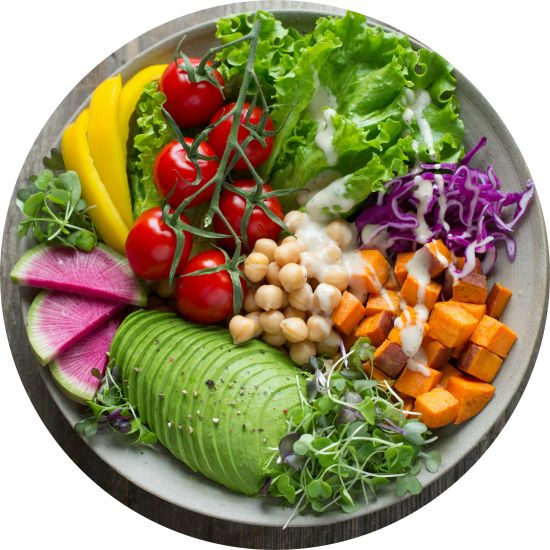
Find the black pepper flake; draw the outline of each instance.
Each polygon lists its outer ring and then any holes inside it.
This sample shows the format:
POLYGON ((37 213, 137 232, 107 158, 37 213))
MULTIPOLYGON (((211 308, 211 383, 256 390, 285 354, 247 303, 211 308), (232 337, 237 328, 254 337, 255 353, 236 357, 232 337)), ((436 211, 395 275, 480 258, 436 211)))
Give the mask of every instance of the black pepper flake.
MULTIPOLYGON (((207 379, 205 383, 209 389, 215 389, 216 386, 214 381, 210 379, 207 379)), ((222 381, 223 383, 223 380, 222 381)))
POLYGON ((252 433, 256 432, 256 429, 253 428, 249 431, 252 433))
POLYGON ((156 345, 160 344, 160 341, 157 337, 154 341, 154 342, 156 345))
POLYGON ((203 419, 203 417, 199 415, 198 418, 199 421, 202 421, 203 419))
POLYGON ((246 424, 243 423, 242 425, 242 429, 245 430, 246 430, 246 424))
POLYGON ((258 428, 258 432, 260 433, 265 431, 264 430, 263 428, 258 428))
POLYGON ((163 400, 165 396, 164 393, 159 393, 158 396, 159 399, 162 400, 163 400))

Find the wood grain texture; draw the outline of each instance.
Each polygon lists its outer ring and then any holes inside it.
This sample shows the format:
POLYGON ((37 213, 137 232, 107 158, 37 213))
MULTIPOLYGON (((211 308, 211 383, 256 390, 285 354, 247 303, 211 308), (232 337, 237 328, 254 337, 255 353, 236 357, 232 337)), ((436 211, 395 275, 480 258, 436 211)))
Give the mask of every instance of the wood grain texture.
MULTIPOLYGON (((1 272, 1 285, 4 320, 15 363, 22 381, 31 401, 45 425, 57 442, 81 470, 103 489, 131 509, 160 524, 179 532, 205 540, 221 544, 253 548, 302 548, 334 543, 366 534, 392 523, 411 513, 430 501, 450 486, 470 468, 486 450, 501 430, 517 403, 530 374, 526 375, 523 386, 494 427, 472 452, 448 473, 427 487, 420 495, 406 499, 389 508, 348 521, 320 528, 290 528, 284 531, 280 529, 260 527, 218 520, 185 510, 156 497, 129 482, 101 461, 76 433, 62 415, 36 372, 37 363, 29 347, 21 314, 20 289, 9 281, 9 272, 15 261, 21 255, 24 245, 17 239, 17 224, 19 216, 13 199, 9 209, 3 238, 1 272)), ((170 34, 183 31, 186 27, 231 13, 254 10, 260 3, 255 2, 230 5, 198 12, 169 22, 148 32, 121 48, 101 63, 74 88, 47 122, 29 153, 16 185, 16 189, 26 184, 28 176, 40 169, 42 158, 56 142, 64 126, 99 82, 116 71, 128 60, 170 34)), ((293 9, 316 10, 319 6, 306 2, 261 2, 262 9, 293 9)))

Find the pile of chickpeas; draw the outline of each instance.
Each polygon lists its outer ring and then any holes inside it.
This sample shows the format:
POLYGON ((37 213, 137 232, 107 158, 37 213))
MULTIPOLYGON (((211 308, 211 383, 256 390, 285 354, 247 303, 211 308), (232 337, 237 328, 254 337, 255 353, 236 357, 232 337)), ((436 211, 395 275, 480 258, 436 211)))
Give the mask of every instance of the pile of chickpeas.
MULTIPOLYGON (((243 314, 235 316, 229 321, 229 331, 236 345, 260 336, 266 343, 276 347, 286 346, 291 359, 298 365, 306 365, 311 355, 322 354, 334 355, 339 350, 340 336, 332 328, 331 314, 340 302, 342 293, 348 286, 348 271, 340 262, 343 250, 352 242, 353 233, 348 222, 337 220, 323 228, 329 238, 330 245, 322 251, 309 251, 304 243, 294 236, 285 237, 278 243, 270 239, 259 239, 244 263, 244 272, 252 283, 257 284, 257 288, 249 288, 243 306, 243 314), (319 271, 319 262, 315 262, 315 253, 323 253, 324 269, 319 271)), ((307 214, 297 211, 287 213, 284 221, 291 232, 296 233, 307 218, 307 214)))

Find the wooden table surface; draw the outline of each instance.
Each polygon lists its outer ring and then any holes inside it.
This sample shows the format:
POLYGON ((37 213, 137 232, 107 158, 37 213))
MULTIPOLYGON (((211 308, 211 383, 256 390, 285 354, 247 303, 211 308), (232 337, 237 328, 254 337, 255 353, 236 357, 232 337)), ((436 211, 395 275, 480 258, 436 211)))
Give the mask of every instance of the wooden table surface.
MULTIPOLYGON (((13 199, 8 212, 2 248, 1 277, 2 302, 5 324, 14 360, 27 393, 45 425, 57 442, 81 470, 85 473, 100 487, 134 511, 164 526, 188 535, 220 544, 254 548, 300 548, 334 543, 366 534, 399 520, 427 503, 449 487, 471 467, 489 446, 501 430, 518 401, 524 386, 490 433, 456 466, 425 489, 420 495, 408 498, 389 508, 334 525, 312 528, 289 528, 285 530, 255 526, 218 520, 189 511, 169 503, 137 487, 106 465, 73 430, 54 402, 36 371, 36 361, 30 349, 21 313, 21 301, 19 288, 10 282, 9 273, 15 261, 22 253, 24 245, 17 237, 18 212, 13 199)), ((237 4, 209 9, 176 19, 154 29, 125 45, 102 62, 73 89, 48 121, 31 149, 17 182, 16 189, 26 184, 27 177, 41 169, 41 159, 55 143, 68 119, 98 84, 134 56, 163 38, 196 24, 232 13, 254 10, 260 3, 237 4)), ((313 10, 320 6, 299 2, 272 1, 261 3, 262 9, 285 8, 313 10)))

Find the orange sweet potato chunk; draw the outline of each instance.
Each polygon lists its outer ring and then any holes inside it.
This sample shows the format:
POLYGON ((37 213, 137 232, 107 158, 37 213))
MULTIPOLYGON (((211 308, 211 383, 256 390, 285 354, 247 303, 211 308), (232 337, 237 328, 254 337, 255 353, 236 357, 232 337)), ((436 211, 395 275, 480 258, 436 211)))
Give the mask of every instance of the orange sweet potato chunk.
POLYGON ((348 336, 354 330, 365 315, 365 309, 357 297, 347 291, 345 291, 339 304, 332 315, 332 320, 335 326, 342 332, 348 336))
POLYGON ((376 347, 380 346, 386 338, 392 329, 395 316, 391 313, 387 311, 381 311, 381 312, 365 318, 358 327, 355 332, 355 337, 368 337, 373 345, 376 347))
POLYGON ((478 345, 483 347, 503 358, 507 356, 511 348, 517 339, 516 333, 504 324, 490 316, 485 315, 477 326, 471 337, 471 341, 478 345))
POLYGON ((365 289, 368 293, 379 293, 385 284, 389 276, 390 267, 388 262, 379 250, 374 250, 364 249, 357 252, 359 254, 364 265, 364 271, 361 273, 354 273, 351 278, 350 283, 353 286, 358 286, 365 289))
POLYGON ((497 355, 482 347, 470 342, 466 347, 461 355, 457 367, 463 371, 485 382, 491 382, 498 372, 502 364, 502 359, 497 355))
POLYGON ((376 314, 382 311, 387 311, 393 314, 397 314, 400 310, 400 299, 398 291, 386 291, 381 294, 370 294, 365 307, 365 313, 367 316, 376 314))
POLYGON ((490 290, 487 300, 487 315, 498 319, 502 314, 506 306, 512 295, 512 291, 496 282, 490 290))
POLYGON ((374 354, 374 365, 388 376, 393 379, 397 377, 407 362, 408 358, 404 353, 400 345, 386 339, 376 350, 374 354))
POLYGON ((396 261, 394 269, 394 273, 399 285, 403 285, 404 282, 407 277, 408 273, 406 269, 406 265, 414 256, 415 252, 404 252, 397 254, 396 261))
POLYGON ((441 239, 433 240, 425 245, 424 245, 430 255, 430 276, 434 278, 440 275, 447 267, 452 262, 451 253, 441 239))
POLYGON ((428 368, 429 367, 438 370, 446 365, 451 357, 454 350, 445 346, 435 339, 425 336, 421 346, 426 354, 428 368))
POLYGON ((419 302, 424 304, 428 310, 431 310, 437 301, 439 297, 442 288, 440 284, 432 281, 426 286, 422 285, 413 275, 408 274, 401 288, 401 296, 409 306, 416 306, 419 302))
POLYGON ((452 298, 451 302, 455 303, 472 315, 479 322, 483 317, 486 313, 487 307, 485 304, 477 304, 464 302, 456 301, 452 298))
POLYGON ((436 387, 428 392, 418 396, 415 402, 414 410, 421 413, 421 421, 429 428, 439 428, 449 424, 454 421, 457 417, 459 409, 459 401, 450 393, 446 389, 436 387))
POLYGON ((457 347, 465 343, 471 336, 478 323, 476 319, 469 313, 459 306, 452 302, 439 302, 434 305, 429 321, 429 336, 437 340, 447 347, 457 347))
POLYGON ((459 424, 471 418, 476 415, 486 406, 493 396, 495 391, 495 387, 488 383, 469 379, 465 377, 451 376, 448 381, 446 390, 450 393, 459 401, 459 408, 457 416, 453 423, 459 424))
POLYGON ((376 367, 369 361, 368 361, 363 364, 363 368, 368 377, 381 383, 382 383, 386 380, 391 386, 393 383, 393 379, 391 378, 385 373, 376 367))
POLYGON ((487 297, 487 280, 485 275, 473 272, 461 278, 454 280, 452 287, 452 297, 454 301, 478 304, 485 304, 487 297))
POLYGON ((446 388, 449 380, 451 376, 464 377, 463 373, 452 365, 448 363, 441 370, 442 375, 437 385, 439 387, 446 388))
POLYGON ((385 287, 386 290, 398 291, 400 287, 400 286, 396 279, 394 275, 390 272, 388 279, 386 282, 385 287))
POLYGON ((409 368, 404 368, 401 374, 395 384, 395 388, 402 393, 415 398, 433 389, 439 381, 441 377, 441 372, 427 367, 428 371, 427 377, 423 372, 416 371, 409 368))

